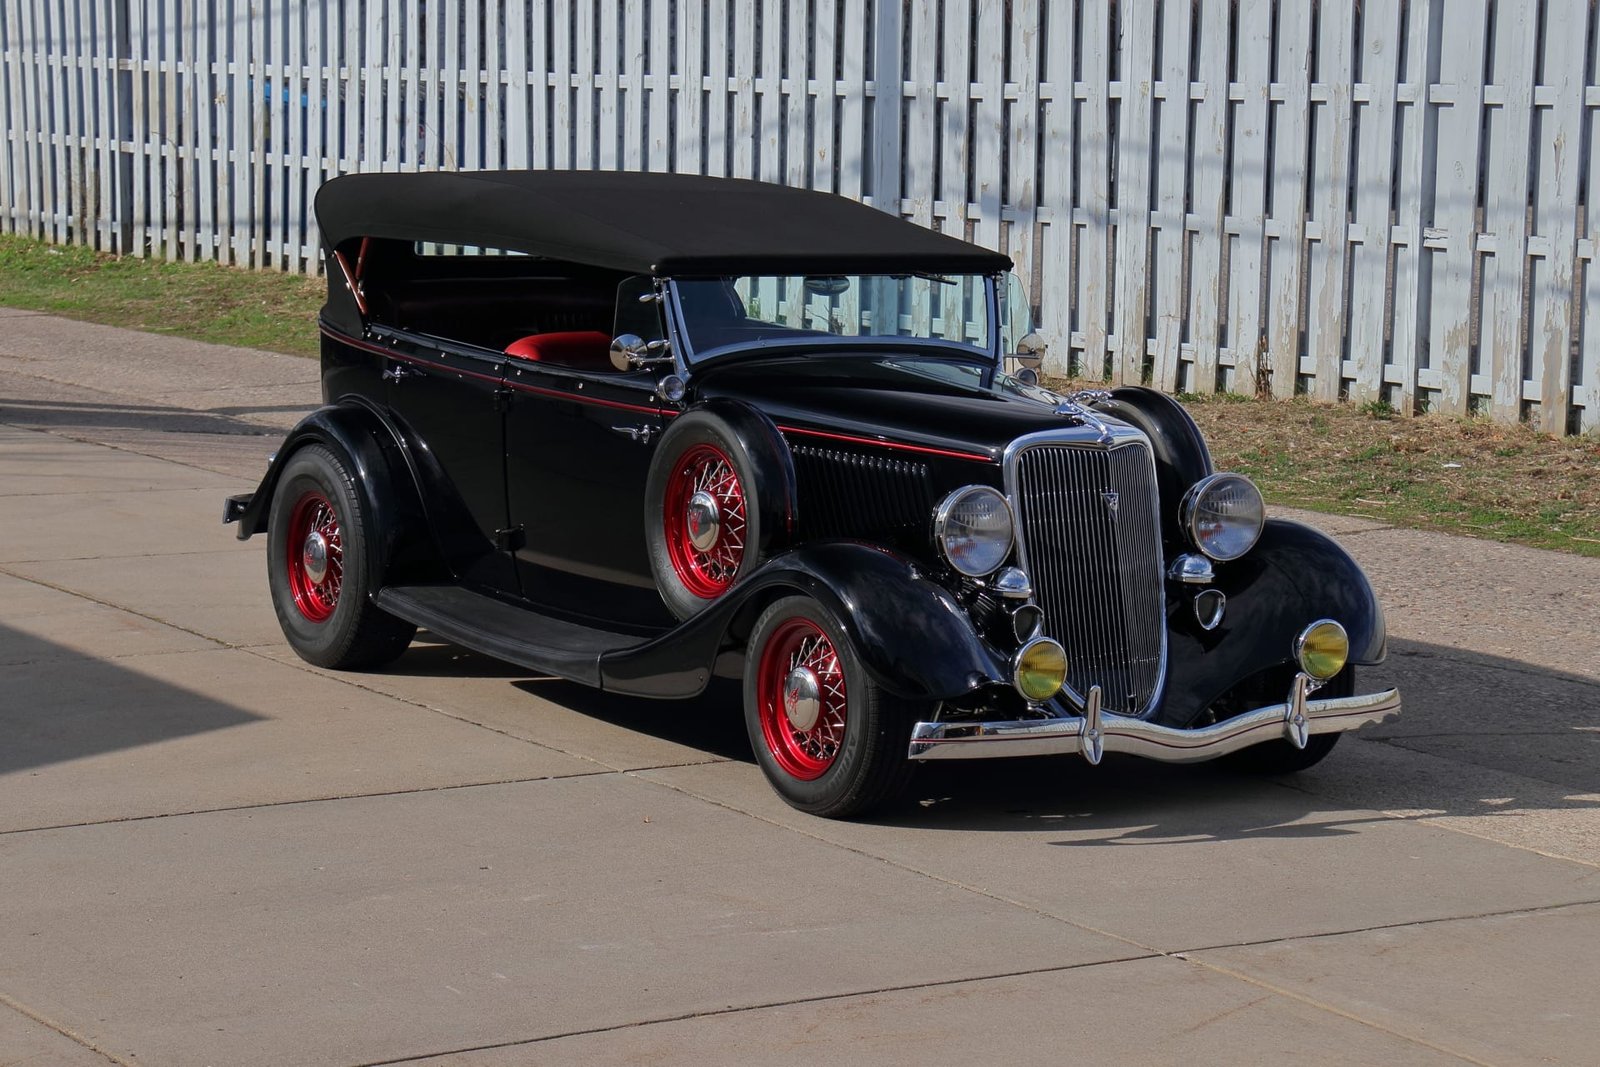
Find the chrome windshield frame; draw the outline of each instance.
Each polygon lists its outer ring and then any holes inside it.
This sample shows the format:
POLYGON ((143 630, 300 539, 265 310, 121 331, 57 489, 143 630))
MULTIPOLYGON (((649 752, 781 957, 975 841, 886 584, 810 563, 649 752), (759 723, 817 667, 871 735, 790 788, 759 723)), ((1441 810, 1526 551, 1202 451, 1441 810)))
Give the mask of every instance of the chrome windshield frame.
POLYGON ((809 337, 801 341, 764 341, 722 346, 703 354, 697 353, 690 339, 679 290, 679 280, 673 277, 657 278, 657 292, 661 296, 667 330, 678 372, 687 377, 696 366, 711 360, 717 361, 743 353, 767 353, 815 348, 869 348, 875 351, 904 349, 909 350, 947 352, 953 357, 965 357, 975 364, 986 364, 992 371, 1002 367, 998 288, 1002 274, 966 276, 980 279, 984 286, 987 347, 935 338, 901 337, 897 335, 874 335, 809 337))

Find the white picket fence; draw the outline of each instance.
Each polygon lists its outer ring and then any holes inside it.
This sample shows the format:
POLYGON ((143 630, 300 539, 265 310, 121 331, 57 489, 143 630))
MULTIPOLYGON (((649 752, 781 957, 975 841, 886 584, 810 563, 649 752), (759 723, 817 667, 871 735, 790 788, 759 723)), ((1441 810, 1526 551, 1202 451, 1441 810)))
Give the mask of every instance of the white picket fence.
POLYGON ((661 169, 747 176, 835 191, 1010 253, 1029 288, 1054 369, 1187 391, 1271 391, 1530 420, 1555 433, 1600 428, 1600 217, 1585 210, 1600 168, 1600 39, 1592 0, 551 0, 0 0, 0 229, 130 253, 303 271, 320 269, 310 198, 325 177, 357 170, 500 167, 661 169))

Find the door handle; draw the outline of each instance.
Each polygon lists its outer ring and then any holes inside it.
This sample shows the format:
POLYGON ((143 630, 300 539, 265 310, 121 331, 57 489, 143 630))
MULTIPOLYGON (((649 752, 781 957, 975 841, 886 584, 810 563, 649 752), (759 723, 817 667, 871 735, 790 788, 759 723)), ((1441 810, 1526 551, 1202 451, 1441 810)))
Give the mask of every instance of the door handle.
POLYGON ((382 371, 382 380, 397 383, 407 378, 423 377, 423 372, 409 367, 403 364, 396 364, 382 371))
POLYGON ((613 429, 639 443, 648 444, 653 436, 658 432, 655 428, 649 425, 641 426, 614 426, 613 429))

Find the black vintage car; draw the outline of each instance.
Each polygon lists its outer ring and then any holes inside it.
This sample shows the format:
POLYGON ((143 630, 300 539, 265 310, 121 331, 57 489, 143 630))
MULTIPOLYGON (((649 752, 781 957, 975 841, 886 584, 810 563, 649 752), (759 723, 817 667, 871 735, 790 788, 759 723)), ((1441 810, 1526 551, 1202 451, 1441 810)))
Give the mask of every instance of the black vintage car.
POLYGON ((1398 713, 1397 692, 1356 695, 1353 669, 1384 658, 1385 621, 1366 577, 1334 542, 1302 524, 1264 518, 1261 495, 1246 477, 1215 472, 1197 426, 1172 399, 1140 387, 1062 396, 1037 385, 1038 344, 1007 289, 1009 259, 839 197, 740 180, 645 174, 483 172, 359 175, 329 181, 315 199, 331 287, 321 319, 324 405, 290 432, 255 493, 226 501, 241 538, 267 533, 270 592, 287 640, 305 660, 330 668, 374 668, 402 654, 418 627, 531 670, 630 696, 693 699, 717 676, 743 680, 745 721, 759 765, 786 802, 822 816, 857 814, 895 795, 918 760, 1073 753, 1097 764, 1106 751, 1180 762, 1223 756, 1264 771, 1297 771, 1324 757, 1342 732, 1398 713))

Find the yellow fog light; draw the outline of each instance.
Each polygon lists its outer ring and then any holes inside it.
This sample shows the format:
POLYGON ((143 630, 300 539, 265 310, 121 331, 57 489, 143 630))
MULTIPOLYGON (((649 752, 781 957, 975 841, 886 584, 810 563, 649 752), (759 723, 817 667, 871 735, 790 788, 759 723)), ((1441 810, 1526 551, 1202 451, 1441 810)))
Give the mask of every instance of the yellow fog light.
POLYGON ((1045 637, 1036 637, 1022 646, 1013 659, 1014 684, 1019 692, 1031 702, 1041 702, 1055 696, 1064 685, 1068 665, 1064 648, 1055 640, 1045 637))
POLYGON ((1330 619, 1324 619, 1313 623, 1300 633, 1294 644, 1295 654, 1303 671, 1317 681, 1327 681, 1339 673, 1346 664, 1349 651, 1349 641, 1345 629, 1337 622, 1330 619))

